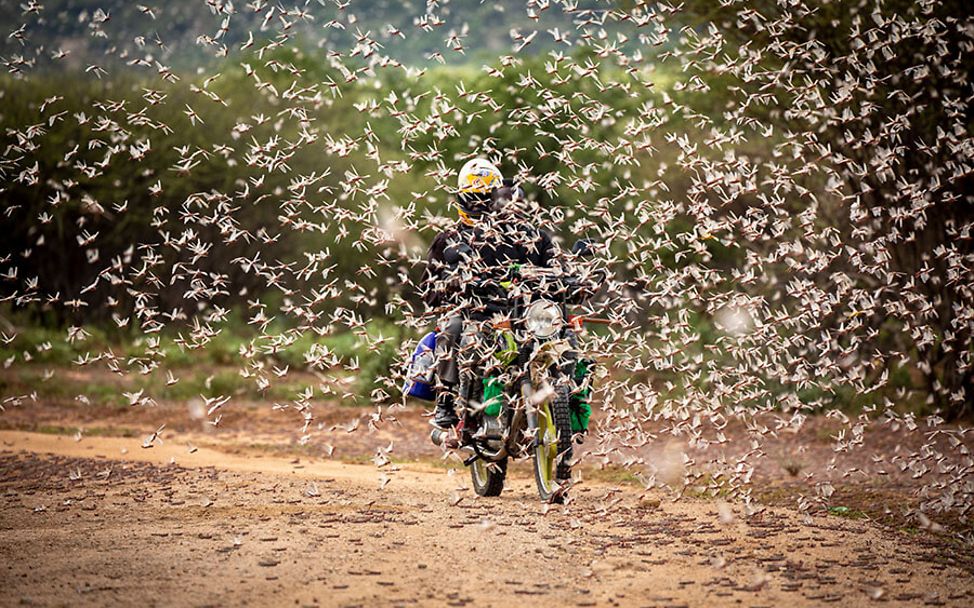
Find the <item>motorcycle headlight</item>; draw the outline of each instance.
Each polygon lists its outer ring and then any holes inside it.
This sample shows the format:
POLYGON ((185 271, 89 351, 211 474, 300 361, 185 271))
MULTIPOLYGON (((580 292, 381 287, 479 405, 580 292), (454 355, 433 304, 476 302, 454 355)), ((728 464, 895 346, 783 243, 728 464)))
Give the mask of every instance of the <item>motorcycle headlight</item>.
POLYGON ((529 305, 526 312, 525 319, 525 324, 527 331, 539 338, 547 338, 557 333, 563 322, 561 310, 557 304, 546 300, 538 300, 529 305))

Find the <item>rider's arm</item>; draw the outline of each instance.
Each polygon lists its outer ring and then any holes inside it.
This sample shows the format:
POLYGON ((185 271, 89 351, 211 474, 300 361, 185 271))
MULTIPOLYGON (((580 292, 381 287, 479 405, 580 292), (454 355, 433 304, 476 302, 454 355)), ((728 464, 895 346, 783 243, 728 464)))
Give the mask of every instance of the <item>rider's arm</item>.
POLYGON ((538 256, 537 265, 544 267, 552 267, 557 257, 557 249, 550 233, 543 229, 539 229, 538 252, 538 256))
POLYGON ((428 306, 433 307, 439 306, 443 299, 443 287, 442 283, 444 266, 443 254, 447 243, 446 232, 440 232, 431 244, 427 256, 427 262, 421 285, 421 289, 423 300, 428 306))

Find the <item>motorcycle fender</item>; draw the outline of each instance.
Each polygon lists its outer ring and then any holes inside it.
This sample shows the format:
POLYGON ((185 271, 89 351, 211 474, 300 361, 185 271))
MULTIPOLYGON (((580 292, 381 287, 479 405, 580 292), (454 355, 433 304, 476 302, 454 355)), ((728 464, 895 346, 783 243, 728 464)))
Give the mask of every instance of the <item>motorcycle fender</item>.
POLYGON ((558 363, 566 352, 570 351, 571 347, 567 340, 560 339, 543 342, 536 346, 531 356, 528 364, 530 372, 531 382, 532 386, 539 386, 547 374, 547 370, 554 364, 558 363))

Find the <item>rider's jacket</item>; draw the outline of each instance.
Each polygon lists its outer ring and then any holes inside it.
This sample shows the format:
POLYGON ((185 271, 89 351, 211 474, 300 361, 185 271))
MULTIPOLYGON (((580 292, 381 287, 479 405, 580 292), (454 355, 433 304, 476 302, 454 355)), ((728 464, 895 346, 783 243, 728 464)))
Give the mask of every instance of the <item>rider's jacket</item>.
POLYGON ((431 307, 457 303, 465 281, 476 276, 478 272, 517 263, 549 267, 554 257, 555 249, 550 233, 527 222, 516 218, 490 218, 494 221, 482 221, 472 227, 459 221, 454 227, 439 233, 430 246, 421 290, 425 303, 431 307), (453 251, 464 244, 468 245, 472 251, 468 263, 457 263, 457 257, 453 251))

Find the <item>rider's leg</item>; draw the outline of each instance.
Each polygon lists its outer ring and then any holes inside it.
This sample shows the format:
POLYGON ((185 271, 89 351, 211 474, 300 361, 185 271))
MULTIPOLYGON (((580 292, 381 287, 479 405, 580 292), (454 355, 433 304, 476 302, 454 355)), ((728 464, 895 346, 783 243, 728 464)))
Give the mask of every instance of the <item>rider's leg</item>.
POLYGON ((462 319, 459 315, 450 318, 437 336, 436 355, 438 361, 437 374, 437 396, 435 413, 431 424, 441 429, 449 429, 457 424, 458 418, 455 409, 455 394, 459 376, 457 360, 457 348, 462 327, 462 319))
POLYGON ((436 427, 442 430, 447 430, 453 428, 460 421, 455 410, 455 397, 452 389, 448 390, 441 390, 437 395, 435 412, 431 424, 436 427))

